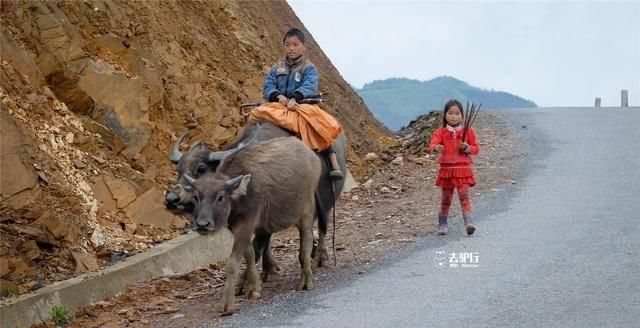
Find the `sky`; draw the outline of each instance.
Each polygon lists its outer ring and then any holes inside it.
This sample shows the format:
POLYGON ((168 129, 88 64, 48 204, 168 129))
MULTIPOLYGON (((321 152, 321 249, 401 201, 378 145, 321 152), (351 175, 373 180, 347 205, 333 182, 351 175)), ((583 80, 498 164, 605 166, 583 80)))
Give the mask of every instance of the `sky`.
POLYGON ((358 88, 369 82, 392 77, 404 77, 421 80, 429 80, 438 76, 449 75, 481 88, 506 91, 533 101, 543 107, 568 106, 593 106, 595 97, 602 98, 602 106, 620 106, 622 88, 628 90, 630 106, 640 106, 640 0, 616 2, 611 1, 365 1, 287 0, 290 5, 347 82, 358 88))

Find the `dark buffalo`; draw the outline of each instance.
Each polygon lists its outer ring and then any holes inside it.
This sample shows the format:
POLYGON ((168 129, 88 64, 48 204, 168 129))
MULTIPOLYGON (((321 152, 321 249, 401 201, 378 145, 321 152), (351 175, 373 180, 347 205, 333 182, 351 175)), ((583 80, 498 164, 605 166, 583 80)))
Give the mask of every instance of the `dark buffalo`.
MULTIPOLYGON (((174 146, 170 154, 169 159, 176 164, 179 175, 179 179, 172 189, 167 193, 165 203, 169 210, 182 209, 190 212, 193 206, 191 187, 184 180, 183 175, 187 174, 196 178, 208 172, 214 172, 220 163, 220 159, 230 152, 251 142, 257 142, 287 136, 292 136, 290 132, 267 121, 262 121, 257 124, 246 125, 241 134, 236 140, 226 151, 210 153, 210 150, 200 144, 185 153, 179 151, 179 146, 186 134, 182 135, 174 146)), ((322 266, 328 259, 325 241, 327 232, 329 212, 343 189, 344 180, 332 180, 328 175, 331 166, 325 158, 321 155, 322 172, 316 193, 316 214, 318 218, 319 236, 318 246, 314 249, 314 257, 315 265, 322 266)), ((262 275, 263 281, 268 281, 270 274, 277 274, 277 266, 269 251, 270 235, 257 235, 254 241, 254 246, 257 260, 262 257, 262 264, 263 270, 262 275)), ((340 134, 333 145, 342 171, 346 173, 346 144, 344 134, 340 134)))
POLYGON ((192 226, 202 233, 211 232, 223 227, 228 227, 234 235, 233 250, 225 268, 226 274, 225 285, 221 302, 215 308, 224 313, 235 311, 234 289, 236 274, 243 254, 247 265, 247 277, 243 289, 248 299, 260 297, 261 285, 256 266, 254 247, 250 246, 252 235, 269 235, 295 225, 300 231, 300 249, 299 258, 302 269, 302 273, 298 289, 313 289, 313 275, 311 267, 311 255, 313 244, 312 226, 315 209, 315 192, 321 172, 320 161, 313 151, 295 137, 284 137, 249 145, 238 151, 227 153, 220 163, 216 171, 206 173, 197 179, 184 175, 188 184, 192 186, 195 203, 192 226))

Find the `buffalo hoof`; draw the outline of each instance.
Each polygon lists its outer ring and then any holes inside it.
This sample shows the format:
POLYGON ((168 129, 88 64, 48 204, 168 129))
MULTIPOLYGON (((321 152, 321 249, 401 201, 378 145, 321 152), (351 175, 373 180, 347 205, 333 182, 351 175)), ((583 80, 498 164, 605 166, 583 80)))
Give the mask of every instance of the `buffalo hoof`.
POLYGON ((300 281, 297 287, 297 290, 313 290, 314 288, 313 280, 313 276, 309 275, 304 275, 300 281))
POLYGON ((238 282, 235 286, 235 295, 242 295, 243 293, 244 288, 248 281, 247 276, 247 272, 245 271, 247 270, 243 271, 240 277, 238 282))
POLYGON ((228 304, 222 301, 216 305, 215 308, 218 313, 221 313, 222 316, 230 315, 238 311, 237 307, 233 304, 228 304))
POLYGON ((261 297, 261 293, 259 291, 255 291, 250 289, 245 291, 245 298, 251 300, 256 300, 260 298, 261 297))
POLYGON ((261 276, 261 280, 264 282, 273 281, 277 280, 279 277, 279 273, 280 269, 277 265, 275 261, 272 261, 270 265, 262 270, 261 276))
POLYGON ((326 266, 329 260, 328 252, 327 252, 326 248, 316 248, 316 251, 314 255, 313 253, 313 260, 314 262, 316 267, 321 267, 326 266))

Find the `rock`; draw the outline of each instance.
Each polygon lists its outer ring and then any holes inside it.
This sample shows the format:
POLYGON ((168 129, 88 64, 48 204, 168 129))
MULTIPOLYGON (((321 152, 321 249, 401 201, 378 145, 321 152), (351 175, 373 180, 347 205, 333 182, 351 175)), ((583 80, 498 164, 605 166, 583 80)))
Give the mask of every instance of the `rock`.
POLYGON ((366 187, 371 187, 373 185, 373 181, 372 179, 368 179, 364 184, 363 182, 363 186, 366 187))
POLYGON ((103 176, 98 176, 91 179, 91 187, 94 194, 96 198, 99 202, 99 208, 107 212, 113 212, 117 211, 117 205, 116 201, 112 196, 110 191, 104 180, 103 176))
POLYGON ((76 160, 74 160, 73 164, 76 169, 82 169, 86 167, 87 166, 82 160, 78 159, 76 160))
POLYGON ((103 164, 107 162, 108 161, 103 158, 104 157, 98 156, 91 156, 94 160, 100 164, 103 164))
POLYGON ((395 165, 399 165, 403 164, 403 157, 401 156, 399 156, 395 158, 391 163, 395 165))
POLYGON ((124 228, 125 232, 132 235, 134 234, 137 228, 137 224, 135 223, 125 223, 124 228))
POLYGON ((358 201, 359 199, 358 195, 353 195, 351 199, 354 201, 358 201))
POLYGON ((29 240, 22 244, 20 251, 22 255, 23 258, 27 261, 31 261, 39 257, 40 257, 41 253, 39 248, 37 245, 35 240, 29 240))
POLYGON ((353 177, 349 170, 347 169, 343 186, 343 188, 342 192, 345 193, 349 192, 354 189, 358 187, 358 183, 357 182, 353 177))
POLYGON ((99 225, 97 225, 92 234, 90 239, 93 246, 97 248, 100 247, 104 246, 106 243, 107 239, 99 225))
POLYGON ((179 225, 180 220, 164 208, 162 201, 164 194, 157 186, 148 190, 142 195, 124 209, 126 216, 134 222, 138 224, 144 224, 153 225, 162 228, 167 228, 172 226, 179 225))
POLYGON ((0 258, 0 277, 4 277, 11 273, 12 271, 9 264, 9 259, 7 258, 0 258))
POLYGON ((392 191, 387 187, 382 187, 380 190, 381 193, 389 193, 392 191))
POLYGON ((423 165, 427 163, 428 161, 429 155, 424 156, 426 157, 414 157, 410 158, 410 162, 411 161, 417 164, 423 165))
POLYGON ((76 262, 75 274, 79 274, 87 272, 96 271, 100 268, 95 258, 86 253, 79 251, 72 251, 71 253, 74 261, 76 262))
POLYGON ((134 190, 132 186, 128 183, 123 181, 117 180, 112 177, 108 176, 104 176, 104 181, 111 193, 112 198, 116 200, 118 210, 121 209, 132 203, 136 199, 136 195, 134 190))
POLYGON ((70 144, 73 144, 74 140, 74 134, 72 132, 68 132, 65 137, 65 141, 70 144))
POLYGON ((0 112, 0 130, 2 134, 0 139, 2 147, 0 147, 0 173, 0 194, 3 198, 7 198, 22 191, 35 187, 37 183, 37 176, 32 164, 26 152, 27 146, 31 144, 31 140, 16 123, 13 118, 4 108, 0 112))
POLYGON ((16 257, 9 259, 9 266, 14 268, 13 269, 12 273, 8 275, 9 280, 15 281, 20 279, 26 276, 34 274, 37 270, 31 267, 21 258, 16 257))
POLYGON ((60 239, 65 237, 69 232, 69 227, 67 223, 59 217, 55 216, 48 212, 40 217, 34 224, 35 225, 47 230, 48 231, 53 234, 56 239, 60 239))
POLYGON ((375 161, 379 159, 379 156, 375 153, 371 152, 373 153, 367 153, 365 156, 365 160, 368 161, 375 161))

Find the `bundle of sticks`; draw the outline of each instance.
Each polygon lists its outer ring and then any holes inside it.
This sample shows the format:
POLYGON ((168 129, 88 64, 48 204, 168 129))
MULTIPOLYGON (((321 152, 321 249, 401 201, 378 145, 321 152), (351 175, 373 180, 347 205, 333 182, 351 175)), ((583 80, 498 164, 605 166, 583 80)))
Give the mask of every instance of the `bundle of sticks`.
POLYGON ((481 109, 482 103, 479 105, 477 105, 472 102, 467 101, 467 105, 465 109, 463 109, 463 132, 462 141, 466 143, 466 138, 467 132, 471 127, 475 121, 477 116, 481 109))

